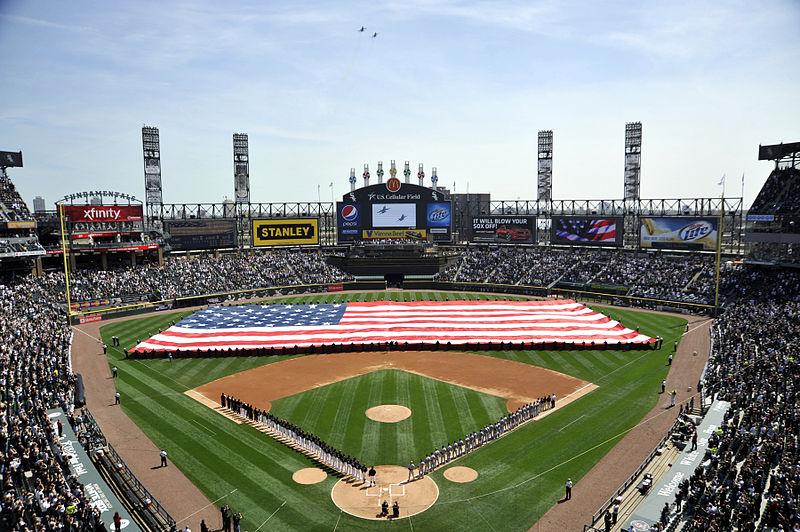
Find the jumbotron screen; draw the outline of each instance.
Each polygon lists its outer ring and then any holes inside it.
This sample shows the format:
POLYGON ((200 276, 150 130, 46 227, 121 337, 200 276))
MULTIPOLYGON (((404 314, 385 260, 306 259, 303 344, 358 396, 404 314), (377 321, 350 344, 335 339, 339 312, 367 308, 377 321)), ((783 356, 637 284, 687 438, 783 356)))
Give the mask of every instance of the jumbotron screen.
POLYGON ((417 206, 413 203, 382 203, 382 204, 372 204, 372 225, 376 228, 409 228, 413 229, 417 227, 417 221, 416 216, 417 206))
POLYGON ((552 223, 551 242, 557 244, 602 246, 621 246, 623 234, 622 218, 590 217, 565 217, 555 216, 552 223))

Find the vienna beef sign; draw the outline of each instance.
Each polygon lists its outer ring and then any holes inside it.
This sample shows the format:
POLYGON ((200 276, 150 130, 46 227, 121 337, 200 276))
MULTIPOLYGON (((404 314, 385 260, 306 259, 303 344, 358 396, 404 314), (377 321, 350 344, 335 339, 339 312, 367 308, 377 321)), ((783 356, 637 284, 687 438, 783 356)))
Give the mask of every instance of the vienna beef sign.
POLYGON ((254 247, 297 245, 319 245, 319 219, 262 219, 260 220, 253 220, 252 235, 254 247))
POLYGON ((65 217, 69 218, 71 222, 116 222, 139 221, 143 220, 143 209, 142 205, 105 206, 91 205, 63 205, 62 212, 65 217))

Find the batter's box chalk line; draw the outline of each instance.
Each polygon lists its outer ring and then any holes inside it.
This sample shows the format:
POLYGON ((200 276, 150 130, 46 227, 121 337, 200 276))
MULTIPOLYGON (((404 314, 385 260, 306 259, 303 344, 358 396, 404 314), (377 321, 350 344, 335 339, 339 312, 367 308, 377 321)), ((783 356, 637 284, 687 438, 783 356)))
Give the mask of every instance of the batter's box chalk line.
POLYGON ((379 497, 383 496, 384 492, 388 492, 388 497, 400 497, 406 495, 405 490, 405 486, 401 483, 397 484, 391 484, 387 487, 376 486, 372 486, 368 487, 365 493, 365 496, 372 497, 379 497), (401 488, 400 493, 397 493, 392 490, 392 486, 398 486, 401 488), (370 490, 374 488, 375 492, 371 494, 370 490))

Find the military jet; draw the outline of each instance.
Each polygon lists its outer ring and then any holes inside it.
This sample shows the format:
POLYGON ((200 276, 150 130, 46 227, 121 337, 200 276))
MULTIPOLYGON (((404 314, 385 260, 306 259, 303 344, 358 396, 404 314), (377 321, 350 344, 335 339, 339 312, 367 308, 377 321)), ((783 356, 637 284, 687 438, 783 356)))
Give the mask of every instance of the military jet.
POLYGON ((378 214, 383 214, 387 212, 388 211, 388 207, 387 206, 383 206, 378 212, 378 214))
POLYGON ((376 38, 378 35, 377 31, 376 33, 375 31, 372 36, 372 38, 376 38))
POLYGON ((367 29, 365 28, 367 27, 363 26, 357 31, 362 32, 363 32, 367 29))

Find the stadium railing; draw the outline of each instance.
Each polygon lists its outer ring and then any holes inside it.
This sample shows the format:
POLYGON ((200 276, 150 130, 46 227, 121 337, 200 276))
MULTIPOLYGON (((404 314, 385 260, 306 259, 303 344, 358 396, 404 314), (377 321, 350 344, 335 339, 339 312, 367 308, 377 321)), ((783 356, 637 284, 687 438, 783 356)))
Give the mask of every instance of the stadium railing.
POLYGON ((632 485, 635 480, 648 466, 657 455, 659 451, 667 441, 680 422, 677 418, 666 434, 658 443, 638 467, 619 487, 614 493, 597 511, 592 514, 592 518, 591 525, 585 525, 583 530, 594 530, 593 525, 599 521, 604 514, 606 510, 612 507, 616 498, 620 496, 632 485))
POLYGON ((117 488, 121 497, 126 503, 131 515, 136 515, 149 530, 167 530, 175 522, 166 510, 149 492, 133 473, 111 444, 107 444, 102 453, 94 452, 92 456, 99 468, 103 470, 117 488))

